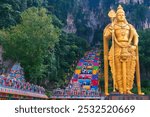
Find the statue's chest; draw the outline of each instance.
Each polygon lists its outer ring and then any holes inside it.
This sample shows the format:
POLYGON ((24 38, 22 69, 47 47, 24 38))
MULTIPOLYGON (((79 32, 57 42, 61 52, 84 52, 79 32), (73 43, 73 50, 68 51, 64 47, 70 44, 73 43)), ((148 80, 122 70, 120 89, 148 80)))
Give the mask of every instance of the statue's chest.
POLYGON ((116 35, 118 41, 128 41, 129 37, 130 30, 129 26, 123 26, 125 27, 121 26, 116 26, 114 27, 115 31, 115 35, 116 35))

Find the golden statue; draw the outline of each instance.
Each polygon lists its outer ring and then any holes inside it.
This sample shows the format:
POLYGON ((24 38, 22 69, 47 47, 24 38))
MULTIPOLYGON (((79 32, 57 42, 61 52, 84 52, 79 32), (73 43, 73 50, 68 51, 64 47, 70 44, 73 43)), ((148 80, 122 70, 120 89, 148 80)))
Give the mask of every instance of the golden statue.
POLYGON ((139 95, 143 95, 145 94, 141 92, 140 75, 139 64, 138 45, 138 35, 135 29, 132 25, 127 22, 125 15, 125 13, 121 5, 119 5, 116 12, 113 10, 110 11, 108 15, 111 19, 112 23, 109 24, 105 27, 103 36, 104 44, 104 68, 105 88, 105 95, 109 95, 108 90, 108 61, 109 59, 109 64, 111 68, 111 70, 113 81, 113 91, 116 92, 116 90, 121 94, 133 94, 131 91, 133 87, 134 78, 135 70, 136 72, 136 73, 138 92, 139 95), (112 39, 112 45, 109 51, 108 40, 111 39, 112 39))

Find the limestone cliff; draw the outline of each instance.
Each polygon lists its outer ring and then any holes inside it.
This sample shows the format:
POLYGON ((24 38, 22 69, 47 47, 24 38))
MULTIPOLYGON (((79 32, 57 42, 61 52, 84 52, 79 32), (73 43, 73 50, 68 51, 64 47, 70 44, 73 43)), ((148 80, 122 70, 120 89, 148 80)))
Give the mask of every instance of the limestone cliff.
MULTIPOLYGON (((95 34, 97 30, 102 30, 110 21, 107 15, 108 11, 112 8, 115 8, 119 5, 117 4, 122 4, 126 12, 126 16, 129 22, 133 24, 137 29, 143 29, 150 28, 150 2, 146 0, 104 0, 73 0, 73 6, 71 11, 70 9, 67 13, 73 15, 71 16, 73 21, 73 23, 71 20, 71 25, 73 25, 68 27, 71 27, 67 29, 67 32, 74 33, 76 33, 82 36, 86 37, 89 42, 92 43, 93 39, 95 38, 95 34), (82 35, 81 33, 82 31, 82 35)), ((66 28, 68 25, 68 16, 66 19, 66 28)))

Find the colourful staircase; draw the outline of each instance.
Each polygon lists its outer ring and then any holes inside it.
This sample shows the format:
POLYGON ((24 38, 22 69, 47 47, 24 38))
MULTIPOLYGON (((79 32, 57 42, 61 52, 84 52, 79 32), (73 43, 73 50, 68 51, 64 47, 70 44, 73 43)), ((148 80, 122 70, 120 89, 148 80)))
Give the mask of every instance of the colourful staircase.
POLYGON ((98 49, 94 50, 93 50, 89 52, 85 53, 85 56, 79 60, 79 61, 76 68, 73 76, 71 80, 72 85, 73 84, 77 82, 80 84, 81 88, 88 90, 98 90, 99 82, 98 76, 99 72, 100 61, 99 60, 100 52, 99 54, 98 49))
POLYGON ((52 99, 98 99, 102 100, 105 99, 105 96, 102 94, 100 89, 98 88, 100 87, 99 84, 100 62, 100 53, 98 49, 93 49, 92 51, 86 52, 83 58, 81 58, 77 64, 76 68, 72 77, 69 84, 68 85, 65 89, 60 89, 60 88, 53 90, 53 95, 49 98, 52 99))

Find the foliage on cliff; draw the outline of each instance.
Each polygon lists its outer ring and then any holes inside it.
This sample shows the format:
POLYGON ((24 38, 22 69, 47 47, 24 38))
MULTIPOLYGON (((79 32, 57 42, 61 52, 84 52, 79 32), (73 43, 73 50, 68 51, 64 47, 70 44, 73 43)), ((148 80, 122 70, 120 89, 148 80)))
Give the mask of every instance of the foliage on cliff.
MULTIPOLYGON (((36 84, 45 85, 48 89, 48 84, 51 82, 60 82, 61 80, 62 85, 64 85, 67 75, 69 71, 72 66, 71 66, 77 59, 81 57, 88 46, 87 42, 81 38, 78 37, 72 34, 66 34, 60 30, 62 29, 60 28, 59 27, 61 22, 53 15, 52 14, 48 14, 48 11, 44 8, 39 8, 33 7, 28 9, 21 13, 20 18, 21 16, 21 20, 20 24, 18 24, 9 28, 1 30, 0 35, 1 44, 3 45, 5 52, 4 50, 4 55, 5 59, 10 59, 14 61, 20 62, 23 67, 25 71, 26 79, 36 84)), ((50 85, 54 85, 56 84, 52 84, 50 85)))

